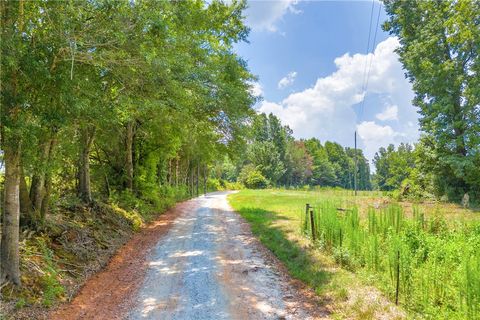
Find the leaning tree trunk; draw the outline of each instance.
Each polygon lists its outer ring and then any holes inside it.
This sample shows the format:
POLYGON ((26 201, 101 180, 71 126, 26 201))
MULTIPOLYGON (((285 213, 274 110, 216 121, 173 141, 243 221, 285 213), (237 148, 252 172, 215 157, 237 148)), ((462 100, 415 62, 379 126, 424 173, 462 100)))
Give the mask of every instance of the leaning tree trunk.
POLYGON ((133 176, 134 172, 133 165, 133 151, 134 129, 134 123, 135 122, 131 121, 127 123, 126 130, 126 160, 125 164, 126 168, 126 186, 131 192, 133 189, 133 181, 134 177, 133 176))
POLYGON ((80 142, 81 148, 79 160, 79 166, 78 171, 79 179, 78 190, 78 194, 81 200, 86 203, 90 203, 92 201, 90 179, 90 169, 89 165, 90 153, 91 146, 94 138, 94 133, 95 131, 93 127, 87 128, 81 128, 80 142))
POLYGON ((1 257, 0 262, 0 283, 6 281, 10 281, 17 285, 20 285, 19 254, 19 229, 20 207, 20 147, 16 146, 9 148, 4 148, 4 154, 5 174, 4 187, 5 193, 4 198, 5 202, 4 207, 2 226, 2 236, 0 248, 1 257))

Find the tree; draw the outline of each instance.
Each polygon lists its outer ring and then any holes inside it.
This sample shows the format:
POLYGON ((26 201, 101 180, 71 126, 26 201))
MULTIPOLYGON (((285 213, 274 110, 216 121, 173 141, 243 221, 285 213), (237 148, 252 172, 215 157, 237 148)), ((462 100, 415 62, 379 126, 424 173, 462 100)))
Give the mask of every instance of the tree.
POLYGON ((21 135, 28 129, 24 123, 31 117, 26 104, 26 97, 24 85, 20 71, 20 63, 17 59, 22 56, 22 50, 24 46, 21 34, 24 30, 25 22, 24 2, 1 2, 0 11, 2 22, 2 77, 1 100, 2 109, 0 122, 1 128, 1 143, 5 168, 5 177, 4 184, 5 196, 4 211, 2 217, 2 228, 0 252, 1 256, 0 267, 0 283, 10 281, 18 285, 20 284, 19 255, 20 188, 20 166, 23 140, 21 135))
POLYGON ((325 148, 321 144, 319 140, 315 138, 312 138, 305 141, 305 145, 308 152, 313 158, 313 164, 311 180, 312 184, 316 185, 325 186, 334 186, 337 179, 334 166, 332 164, 329 160, 325 148))
MULTIPOLYGON (((361 149, 346 148, 346 152, 350 159, 350 166, 353 165, 352 172, 355 173, 355 160, 357 163, 357 188, 360 190, 371 190, 372 186, 370 176, 370 168, 368 160, 365 157, 361 149)), ((349 179, 353 179, 356 177, 352 177, 349 179)), ((355 182, 353 181, 351 184, 355 182)))
POLYGON ((312 161, 312 157, 307 151, 304 141, 290 141, 287 145, 287 149, 285 162, 286 172, 285 174, 287 183, 289 185, 300 185, 307 184, 308 180, 312 175, 313 165, 312 161))
POLYGON ((344 188, 353 189, 353 160, 348 157, 344 149, 340 144, 333 142, 327 141, 324 146, 328 157, 329 162, 333 165, 335 172, 336 177, 335 186, 339 186, 344 188))
POLYGON ((249 154, 248 158, 255 167, 271 182, 275 185, 284 174, 285 172, 285 167, 284 162, 281 161, 280 153, 277 150, 274 143, 270 141, 264 141, 262 142, 255 142, 250 145, 249 154))
POLYGON ((404 180, 410 176, 410 174, 415 166, 415 159, 412 145, 401 143, 396 151, 393 144, 390 144, 386 149, 381 147, 374 157, 373 163, 374 163, 376 170, 375 177, 376 183, 380 190, 384 190, 391 191, 399 188, 404 180))
POLYGON ((480 194, 480 173, 478 168, 480 149, 480 111, 479 107, 480 97, 480 61, 479 57, 480 37, 480 1, 450 1, 385 1, 385 8, 390 19, 383 25, 384 29, 397 36, 401 45, 397 51, 406 70, 406 77, 412 82, 415 95, 413 104, 419 108, 421 128, 430 139, 438 162, 434 169, 440 183, 437 187, 440 193, 446 193, 457 199, 465 192, 471 191, 480 194))
POLYGON ((289 164, 286 162, 287 155, 288 143, 293 142, 292 133, 291 129, 286 126, 283 126, 278 118, 272 114, 267 115, 263 113, 254 117, 251 126, 251 137, 248 148, 247 157, 244 161, 247 163, 253 163, 260 172, 273 184, 286 184, 288 178, 286 174, 289 169, 285 167, 289 164))

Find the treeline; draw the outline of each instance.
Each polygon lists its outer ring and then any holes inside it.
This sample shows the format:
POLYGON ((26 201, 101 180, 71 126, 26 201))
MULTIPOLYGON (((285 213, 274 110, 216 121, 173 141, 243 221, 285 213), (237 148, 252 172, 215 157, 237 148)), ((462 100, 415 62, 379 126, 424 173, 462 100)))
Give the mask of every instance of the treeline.
MULTIPOLYGON (((415 145, 401 143, 397 148, 392 144, 385 148, 383 146, 375 155, 373 162, 375 169, 375 174, 372 175, 372 185, 377 189, 387 191, 392 191, 395 198, 437 199, 448 200, 457 202, 462 200, 466 206, 470 202, 478 204, 480 193, 480 185, 473 183, 470 188, 464 186, 458 183, 452 183, 453 177, 442 174, 437 171, 440 165, 440 159, 436 158, 433 146, 433 141, 424 136, 415 145)), ((470 174, 475 175, 479 172, 477 169, 470 174)))
POLYGON ((19 222, 26 229, 40 229, 56 199, 74 197, 87 206, 117 196, 134 196, 155 204, 168 196, 181 198, 195 193, 208 174, 208 165, 240 146, 250 117, 254 114, 251 107, 255 99, 250 93, 250 83, 253 79, 244 61, 233 52, 232 44, 245 40, 248 33, 242 18, 243 2, 212 1, 207 5, 201 1, 0 1, 1 19, 1 146, 4 165, 4 200, 1 236, 1 280, 20 284, 19 263, 19 222))
POLYGON ((357 188, 361 190, 371 190, 369 163, 360 149, 345 148, 337 143, 328 141, 323 144, 316 138, 297 140, 292 136, 292 131, 288 126, 284 126, 277 117, 272 114, 267 115, 262 113, 254 117, 248 132, 248 143, 244 152, 233 160, 227 159, 218 163, 217 177, 229 181, 238 181, 250 188, 263 188, 269 186, 326 186, 353 189, 355 185, 355 168, 357 168, 357 188))

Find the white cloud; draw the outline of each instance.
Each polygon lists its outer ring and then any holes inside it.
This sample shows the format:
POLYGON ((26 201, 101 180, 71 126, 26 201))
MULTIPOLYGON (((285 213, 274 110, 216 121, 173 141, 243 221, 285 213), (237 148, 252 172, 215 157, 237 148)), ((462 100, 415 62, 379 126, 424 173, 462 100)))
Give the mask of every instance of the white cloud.
POLYGON ((288 12, 296 14, 301 12, 295 7, 298 2, 297 0, 276 0, 274 1, 248 1, 248 7, 246 11, 246 21, 248 26, 255 30, 262 31, 277 32, 278 30, 277 24, 288 12))
POLYGON ((263 88, 261 84, 257 82, 250 82, 248 83, 250 86, 250 92, 253 96, 258 97, 264 96, 263 95, 264 93, 263 88))
POLYGON ((388 144, 395 143, 395 138, 400 135, 397 131, 396 133, 389 125, 383 126, 379 125, 372 121, 365 121, 360 124, 357 127, 358 134, 365 144, 365 154, 373 156, 380 146, 387 146, 388 144))
MULTIPOLYGON (((395 127, 387 126, 373 127, 370 121, 363 125, 360 146, 364 147, 366 156, 371 159, 377 149, 387 141, 400 140, 408 142, 414 141, 418 135, 418 126, 407 126, 408 122, 416 122, 417 116, 415 108, 411 106, 412 93, 411 86, 406 79, 397 55, 394 51, 399 45, 397 38, 391 37, 378 44, 374 52, 367 55, 361 54, 345 54, 334 60, 337 70, 329 75, 318 79, 312 87, 291 94, 282 101, 278 103, 263 101, 259 108, 260 112, 274 113, 286 124, 292 128, 296 137, 303 138, 318 137, 323 141, 327 140, 339 142, 343 145, 352 146, 353 142, 353 134, 358 122, 366 120, 363 115, 374 117, 375 113, 367 108, 377 108, 375 104, 365 103, 365 112, 359 112, 362 118, 358 120, 354 108, 360 108, 359 104, 366 95, 382 100, 392 106, 396 106, 396 118, 401 120, 395 123, 395 127), (363 84, 365 60, 373 58, 367 93, 362 90, 363 84), (385 135, 385 139, 378 139, 366 133, 367 129, 375 129, 385 135)), ((387 117, 393 118, 395 114, 393 107, 387 117)))
POLYGON ((279 89, 283 89, 293 84, 297 75, 297 72, 293 71, 293 72, 288 73, 288 75, 282 78, 278 83, 278 87, 279 89))
POLYGON ((383 121, 394 120, 398 120, 398 106, 396 105, 389 105, 380 113, 376 114, 376 118, 379 120, 383 121))

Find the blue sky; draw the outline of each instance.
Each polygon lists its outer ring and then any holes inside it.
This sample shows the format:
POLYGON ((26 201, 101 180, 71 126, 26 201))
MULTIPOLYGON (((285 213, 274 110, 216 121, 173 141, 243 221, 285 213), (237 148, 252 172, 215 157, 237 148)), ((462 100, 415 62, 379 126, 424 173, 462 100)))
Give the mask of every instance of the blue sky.
POLYGON ((251 72, 259 77, 258 82, 252 85, 255 92, 264 98, 256 107, 261 112, 273 113, 292 128, 297 138, 317 137, 323 142, 327 140, 338 142, 346 146, 352 146, 355 127, 359 134, 359 145, 370 160, 381 145, 385 146, 390 143, 413 142, 419 137, 417 109, 410 104, 413 97, 410 83, 404 78, 402 67, 394 50, 398 45, 398 40, 385 32, 378 26, 375 46, 373 46, 377 14, 380 7, 380 24, 387 18, 383 9, 375 0, 369 54, 367 50, 372 1, 305 1, 279 0, 275 1, 250 1, 246 13, 246 23, 252 28, 248 43, 237 44, 236 50, 248 63, 251 72), (365 90, 365 74, 370 70, 368 85, 365 90))

